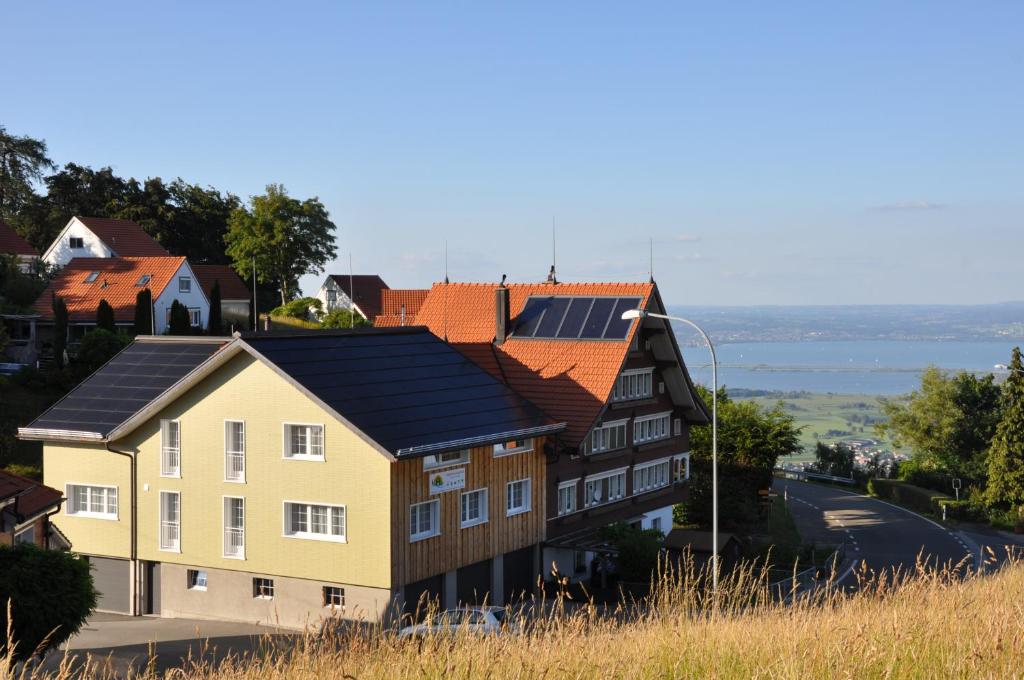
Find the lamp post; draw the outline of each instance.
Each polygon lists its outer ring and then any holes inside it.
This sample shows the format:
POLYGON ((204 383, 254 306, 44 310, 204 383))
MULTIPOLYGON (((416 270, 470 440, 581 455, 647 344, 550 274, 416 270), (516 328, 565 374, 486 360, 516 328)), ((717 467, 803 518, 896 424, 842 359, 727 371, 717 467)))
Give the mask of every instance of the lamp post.
POLYGON ((713 591, 717 596, 719 572, 718 519, 718 480, 717 457, 717 360, 714 347, 710 339, 703 329, 694 322, 684 318, 653 313, 643 309, 634 309, 623 312, 622 320, 642 319, 648 317, 680 322, 690 326, 698 332, 706 344, 711 354, 712 378, 712 488, 713 495, 712 541, 713 591))

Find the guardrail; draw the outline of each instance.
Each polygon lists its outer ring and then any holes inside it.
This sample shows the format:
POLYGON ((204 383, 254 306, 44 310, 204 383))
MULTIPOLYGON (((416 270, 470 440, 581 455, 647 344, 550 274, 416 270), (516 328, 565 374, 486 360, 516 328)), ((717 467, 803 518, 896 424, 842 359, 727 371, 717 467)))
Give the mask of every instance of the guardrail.
POLYGON ((804 481, 808 479, 815 479, 845 484, 854 485, 856 481, 852 478, 841 477, 803 470, 795 470, 780 468, 775 468, 774 473, 781 473, 783 478, 804 481))

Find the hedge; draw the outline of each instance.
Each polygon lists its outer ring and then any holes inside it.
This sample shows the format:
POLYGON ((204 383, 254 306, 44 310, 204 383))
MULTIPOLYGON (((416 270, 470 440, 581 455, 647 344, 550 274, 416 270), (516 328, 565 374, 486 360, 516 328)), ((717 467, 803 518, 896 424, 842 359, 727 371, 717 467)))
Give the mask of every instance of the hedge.
POLYGON ((949 496, 939 492, 923 488, 896 480, 886 479, 871 479, 868 484, 869 493, 883 499, 890 500, 920 512, 941 514, 940 502, 954 500, 949 496))

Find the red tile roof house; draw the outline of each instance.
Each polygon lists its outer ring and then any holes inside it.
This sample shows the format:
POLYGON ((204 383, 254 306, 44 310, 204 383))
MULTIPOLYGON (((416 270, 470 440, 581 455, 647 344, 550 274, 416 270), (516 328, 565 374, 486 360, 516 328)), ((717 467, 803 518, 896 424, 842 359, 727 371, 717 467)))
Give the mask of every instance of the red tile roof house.
POLYGON ((157 257, 170 255, 157 241, 143 231, 139 225, 132 221, 122 219, 74 216, 43 254, 42 259, 50 265, 65 266, 74 258, 90 257, 97 258, 128 257, 157 257))
POLYGON ((411 325, 411 321, 415 318, 430 291, 422 289, 382 289, 381 294, 381 310, 374 320, 374 325, 378 327, 390 327, 411 325))
POLYGON ((689 426, 709 422, 709 412, 695 392, 670 324, 654 318, 623 322, 621 313, 633 307, 664 314, 664 306, 655 283, 440 284, 434 284, 410 324, 424 325, 557 420, 568 425, 548 457, 547 536, 542 563, 546 570, 554 561, 561 573, 579 581, 590 576, 593 557, 605 549, 600 528, 619 520, 667 532, 672 528, 672 506, 685 500, 689 470, 689 426))
POLYGON ((226 326, 231 325, 237 330, 247 330, 250 322, 249 318, 251 297, 252 293, 230 265, 193 264, 192 268, 208 300, 212 298, 212 290, 215 282, 220 284, 222 318, 226 326))
POLYGON ((184 257, 157 257, 74 258, 67 264, 34 303, 34 311, 39 314, 39 336, 45 353, 45 344, 52 341, 54 318, 52 302, 54 296, 62 297, 68 309, 70 341, 77 340, 95 325, 97 307, 103 298, 113 307, 116 325, 128 329, 134 326, 136 295, 145 288, 150 288, 153 301, 154 334, 163 334, 167 329, 171 305, 175 299, 188 308, 194 328, 203 329, 208 320, 209 302, 192 269, 184 257))
POLYGON ((354 309, 356 313, 371 323, 381 311, 382 291, 388 289, 388 285, 377 275, 328 275, 318 291, 315 297, 321 301, 324 313, 328 313, 338 308, 354 309))
POLYGON ((0 545, 12 546, 23 543, 31 543, 43 548, 65 549, 70 547, 68 541, 49 521, 49 516, 59 511, 63 500, 62 492, 28 478, 8 472, 0 470, 0 545))
POLYGON ((28 272, 32 270, 33 265, 39 258, 38 252, 14 230, 14 228, 0 219, 0 255, 12 256, 19 260, 22 271, 28 272))

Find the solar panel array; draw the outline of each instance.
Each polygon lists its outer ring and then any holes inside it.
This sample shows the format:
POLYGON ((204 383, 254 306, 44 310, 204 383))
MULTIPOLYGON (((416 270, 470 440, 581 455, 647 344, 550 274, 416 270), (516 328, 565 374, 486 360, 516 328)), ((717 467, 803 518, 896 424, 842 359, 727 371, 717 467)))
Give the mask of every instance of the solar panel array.
POLYGON ((547 296, 530 296, 518 316, 513 336, 519 338, 621 340, 627 336, 632 321, 621 319, 623 312, 639 307, 642 298, 547 296))
POLYGON ((35 429, 60 430, 97 433, 104 436, 131 417, 217 351, 223 345, 218 343, 181 341, 183 342, 135 342, 83 382, 28 427, 35 429))

